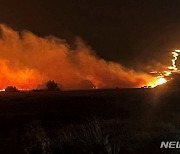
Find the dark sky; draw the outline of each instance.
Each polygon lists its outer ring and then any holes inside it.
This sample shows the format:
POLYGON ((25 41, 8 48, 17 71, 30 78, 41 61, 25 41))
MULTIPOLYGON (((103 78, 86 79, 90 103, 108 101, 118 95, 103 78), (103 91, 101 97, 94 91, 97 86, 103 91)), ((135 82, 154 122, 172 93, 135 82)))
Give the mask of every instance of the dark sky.
POLYGON ((5 23, 18 30, 25 29, 29 30, 41 36, 52 35, 67 39, 71 43, 76 36, 79 36, 89 44, 96 52, 99 56, 108 60, 112 60, 121 63, 126 66, 135 68, 136 69, 140 66, 153 65, 158 62, 165 64, 169 64, 169 60, 171 57, 170 51, 176 48, 180 48, 180 0, 119 0, 115 1, 111 0, 13 0, 0 0, 0 22, 5 23))

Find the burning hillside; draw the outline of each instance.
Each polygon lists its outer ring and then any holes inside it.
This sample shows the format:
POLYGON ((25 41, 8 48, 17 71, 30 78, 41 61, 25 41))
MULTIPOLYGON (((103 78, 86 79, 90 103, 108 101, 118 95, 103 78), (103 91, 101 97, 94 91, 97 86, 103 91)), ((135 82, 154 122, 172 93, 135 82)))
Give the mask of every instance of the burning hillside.
POLYGON ((40 84, 44 83, 49 80, 54 80, 62 85, 64 89, 81 89, 82 82, 84 87, 109 88, 121 87, 125 88, 130 87, 140 87, 149 83, 154 80, 154 77, 145 73, 138 73, 132 70, 130 70, 117 63, 111 62, 106 61, 94 55, 90 47, 89 47, 80 39, 76 39, 76 49, 71 49, 70 45, 65 42, 65 41, 55 37, 51 37, 43 38, 37 36, 28 31, 18 32, 4 25, 0 26, 1 31, 0 46, 0 89, 3 89, 10 85, 16 86, 19 89, 29 89, 36 88, 40 84), (84 85, 86 82, 89 85, 84 85))
POLYGON ((176 81, 178 77, 179 79, 180 72, 177 67, 176 65, 176 61, 178 58, 178 56, 180 52, 180 50, 174 50, 172 53, 173 57, 171 61, 172 62, 171 66, 168 67, 167 70, 166 70, 162 72, 154 71, 156 72, 149 72, 156 75, 157 77, 155 79, 155 83, 154 81, 149 83, 152 87, 156 87, 157 86, 165 83, 174 79, 175 77, 176 81))

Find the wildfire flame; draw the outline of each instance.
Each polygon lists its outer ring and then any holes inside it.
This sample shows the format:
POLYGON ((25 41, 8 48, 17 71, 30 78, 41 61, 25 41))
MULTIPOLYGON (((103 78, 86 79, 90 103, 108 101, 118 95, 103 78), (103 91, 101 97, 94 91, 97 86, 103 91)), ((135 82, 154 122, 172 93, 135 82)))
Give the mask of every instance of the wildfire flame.
POLYGON ((151 81, 149 84, 149 86, 154 87, 159 86, 157 85, 161 85, 169 81, 165 78, 168 77, 173 73, 178 72, 179 72, 179 71, 176 65, 176 61, 178 58, 180 51, 180 50, 175 50, 172 52, 173 58, 171 61, 172 62, 171 66, 168 67, 168 70, 166 70, 162 72, 156 72, 158 71, 154 72, 149 72, 155 74, 160 74, 153 80, 155 81, 151 81))
POLYGON ((178 54, 180 51, 180 50, 176 50, 172 52, 172 54, 174 58, 172 60, 172 66, 171 66, 167 68, 174 71, 178 70, 176 65, 176 61, 178 57, 179 54, 178 54))
POLYGON ((161 77, 156 81, 156 85, 160 85, 166 83, 167 81, 164 77, 161 77))

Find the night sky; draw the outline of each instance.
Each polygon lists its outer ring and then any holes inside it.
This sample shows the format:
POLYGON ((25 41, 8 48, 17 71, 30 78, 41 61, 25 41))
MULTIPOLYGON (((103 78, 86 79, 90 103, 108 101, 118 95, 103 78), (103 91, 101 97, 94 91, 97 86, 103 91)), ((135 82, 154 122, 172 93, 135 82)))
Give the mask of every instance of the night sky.
POLYGON ((82 38, 96 52, 98 56, 106 59, 107 60, 112 60, 120 63, 127 67, 138 70, 139 68, 143 69, 150 65, 155 66, 159 63, 163 65, 169 65, 171 56, 170 51, 176 48, 180 48, 180 0, 119 0, 115 1, 105 0, 67 0, 18 0, 14 1, 10 0, 0 0, 0 22, 8 25, 18 30, 27 29, 40 36, 54 35, 67 40, 73 47, 73 40, 78 36, 82 38))

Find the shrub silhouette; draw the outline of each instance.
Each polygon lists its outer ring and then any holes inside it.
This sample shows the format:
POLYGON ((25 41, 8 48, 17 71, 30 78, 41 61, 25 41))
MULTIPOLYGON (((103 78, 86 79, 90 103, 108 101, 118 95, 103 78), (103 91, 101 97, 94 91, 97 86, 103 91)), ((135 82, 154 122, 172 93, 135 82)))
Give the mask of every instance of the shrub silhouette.
POLYGON ((4 90, 7 92, 17 92, 19 90, 14 86, 9 86, 4 90))
POLYGON ((92 89, 96 87, 90 80, 84 80, 80 82, 78 86, 79 88, 80 89, 84 89, 82 90, 87 89, 92 89))
POLYGON ((48 90, 53 91, 57 91, 61 89, 58 88, 58 84, 53 80, 49 80, 46 84, 47 91, 48 90))

